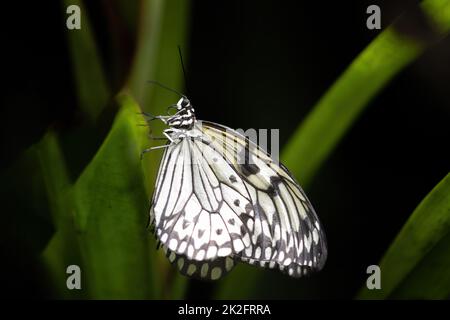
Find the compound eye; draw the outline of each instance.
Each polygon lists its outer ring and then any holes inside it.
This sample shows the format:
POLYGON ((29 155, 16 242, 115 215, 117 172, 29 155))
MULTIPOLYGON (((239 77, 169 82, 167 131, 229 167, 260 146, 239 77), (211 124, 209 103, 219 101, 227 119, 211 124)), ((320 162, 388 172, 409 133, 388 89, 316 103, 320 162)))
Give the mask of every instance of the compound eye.
POLYGON ((184 108, 188 106, 190 103, 190 102, 187 98, 183 98, 181 102, 181 106, 184 108))

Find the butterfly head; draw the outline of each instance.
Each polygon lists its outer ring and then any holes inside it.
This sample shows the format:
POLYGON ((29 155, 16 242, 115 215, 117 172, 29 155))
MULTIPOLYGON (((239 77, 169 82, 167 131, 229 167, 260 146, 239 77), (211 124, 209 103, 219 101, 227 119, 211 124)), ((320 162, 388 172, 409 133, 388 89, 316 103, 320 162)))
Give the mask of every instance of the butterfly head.
POLYGON ((177 113, 172 116, 167 122, 170 127, 178 129, 192 129, 194 125, 196 120, 194 112, 194 109, 191 104, 187 97, 184 96, 176 103, 177 113))
POLYGON ((176 105, 177 109, 180 110, 184 109, 185 108, 192 108, 192 106, 189 99, 187 97, 183 96, 184 97, 180 98, 176 105))

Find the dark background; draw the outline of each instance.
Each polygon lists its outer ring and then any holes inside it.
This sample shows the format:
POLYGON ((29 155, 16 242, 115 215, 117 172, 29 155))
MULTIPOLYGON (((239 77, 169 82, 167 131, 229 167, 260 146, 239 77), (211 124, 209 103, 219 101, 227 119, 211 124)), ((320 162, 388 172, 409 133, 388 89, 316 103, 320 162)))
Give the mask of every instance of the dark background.
MULTIPOLYGON (((382 27, 389 25, 402 12, 406 11, 397 27, 400 32, 427 41, 434 39, 432 31, 415 7, 416 1, 349 1, 329 2, 193 1, 186 61, 187 77, 187 93, 195 107, 198 118, 218 122, 233 128, 279 128, 283 145, 303 118, 322 95, 355 57, 380 32, 366 29, 366 7, 371 4, 379 4, 382 10, 382 27)), ((326 229, 329 246, 329 258, 321 277, 306 280, 316 291, 306 293, 299 291, 297 282, 274 273, 265 278, 261 298, 273 297, 273 290, 282 287, 276 297, 301 297, 352 298, 366 278, 366 266, 378 263, 389 244, 420 201, 449 172, 450 66, 450 42, 448 38, 436 44, 392 81, 371 103, 322 168, 307 191, 326 229)), ((39 140, 49 126, 55 126, 63 135, 77 128, 82 121, 76 102, 70 58, 64 33, 65 22, 60 3, 47 1, 24 4, 10 1, 3 6, 1 23, 2 41, 2 144, 1 148, 2 190, 5 231, 2 237, 2 292, 13 297, 45 297, 49 293, 40 276, 35 249, 44 247, 52 233, 42 208, 31 207, 27 200, 30 186, 26 172, 21 176, 8 176, 5 172, 15 164, 23 151, 39 140), (30 233, 40 232, 42 242, 30 244, 26 241, 30 233)), ((124 27, 119 35, 121 45, 119 53, 111 51, 108 9, 113 5, 107 1, 88 1, 87 8, 95 31, 111 86, 117 90, 123 83, 135 43, 133 30, 124 27)), ((212 289, 210 284, 192 282, 189 292, 191 297, 208 297, 212 289)), ((73 167, 73 176, 79 174, 85 164, 82 156, 73 167)), ((106 133, 110 122, 103 123, 106 133)))

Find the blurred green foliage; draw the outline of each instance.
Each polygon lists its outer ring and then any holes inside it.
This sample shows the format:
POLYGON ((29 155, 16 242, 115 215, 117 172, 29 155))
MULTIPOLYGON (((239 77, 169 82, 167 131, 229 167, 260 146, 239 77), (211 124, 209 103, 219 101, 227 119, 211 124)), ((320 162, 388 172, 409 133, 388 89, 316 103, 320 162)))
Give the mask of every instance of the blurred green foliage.
POLYGON ((382 272, 382 290, 370 290, 363 288, 358 297, 364 299, 399 298, 432 299, 447 299, 450 294, 450 237, 450 173, 425 197, 410 217, 391 245, 380 263, 380 268, 382 272))
MULTIPOLYGON (((94 156, 73 186, 64 163, 60 142, 52 131, 38 144, 49 198, 54 203, 51 207, 57 231, 44 252, 43 259, 60 296, 107 299, 134 298, 140 299, 155 298, 175 298, 183 296, 186 280, 177 274, 168 275, 168 263, 159 251, 154 250, 155 245, 146 228, 149 208, 148 204, 158 164, 158 154, 150 154, 141 162, 139 153, 151 143, 147 136, 148 129, 140 126, 146 120, 138 114, 144 109, 157 114, 164 112, 164 106, 170 103, 170 97, 152 96, 153 88, 147 84, 147 80, 157 78, 175 88, 180 88, 181 80, 180 69, 171 62, 178 60, 176 45, 183 46, 186 32, 187 3, 180 1, 142 1, 140 15, 139 30, 153 30, 149 33, 141 31, 137 43, 137 49, 131 70, 122 92, 115 97, 113 102, 119 110, 110 131, 94 156), (76 290, 69 292, 65 286, 65 267, 71 264, 80 265, 84 273, 86 287, 79 294, 76 290), (173 290, 163 289, 172 282, 176 285, 173 290), (164 35, 171 35, 163 37, 159 34, 165 30, 164 35), (170 50, 175 53, 167 55, 170 50)), ((80 97, 80 108, 85 114, 88 121, 95 123, 111 97, 105 80, 88 17, 84 14, 82 33, 68 33, 70 51, 80 97), (88 87, 89 95, 85 94, 88 87)), ((82 2, 76 2, 83 9, 82 2)))
MULTIPOLYGON (((159 162, 160 153, 151 153, 140 163, 140 151, 151 144, 146 135, 148 130, 136 125, 145 120, 138 114, 142 109, 160 115, 174 98, 168 95, 155 95, 153 88, 146 83, 149 79, 157 79, 176 89, 182 89, 182 80, 176 46, 186 49, 189 11, 188 2, 181 0, 142 0, 137 19, 137 42, 135 54, 126 80, 120 92, 113 92, 107 82, 88 15, 84 15, 82 32, 67 33, 78 97, 78 106, 91 126, 96 126, 111 104, 118 110, 109 131, 80 175, 72 179, 68 165, 70 161, 63 151, 62 138, 52 129, 22 157, 29 163, 38 163, 42 182, 55 231, 42 253, 41 258, 55 291, 55 296, 61 298, 137 298, 184 298, 187 281, 171 268, 161 252, 154 249, 155 243, 145 228, 150 196, 159 162), (65 267, 71 264, 80 264, 85 280, 83 290, 67 291, 65 267)), ((309 184, 314 175, 370 101, 391 79, 422 52, 428 44, 399 37, 393 28, 388 28, 379 35, 351 64, 319 101, 286 146, 283 157, 287 165, 302 183, 309 184)), ((377 296, 362 290, 359 298, 416 297, 436 298, 448 296, 448 277, 443 266, 448 266, 449 195, 449 177, 447 176, 418 207, 393 243, 380 264, 389 271, 384 290, 377 296), (431 266, 441 266, 434 270, 435 281, 446 275, 442 289, 427 285, 431 266), (426 287, 430 293, 416 294, 426 287)), ((257 284, 264 272, 247 266, 240 266, 219 283, 215 298, 250 298, 254 296, 257 284)), ((422 7, 436 23, 442 35, 450 30, 450 3, 442 0, 425 0, 422 7)), ((85 10, 82 1, 63 0, 61 5, 78 4, 85 10)), ((127 13, 128 25, 134 22, 127 13)), ((126 1, 118 1, 122 8, 126 1)))
MULTIPOLYGON (((78 106, 88 117, 89 121, 95 121, 107 103, 110 96, 110 92, 95 40, 91 24, 88 18, 83 15, 82 28, 76 32, 67 32, 67 38, 69 50, 70 51, 78 98, 78 106)), ((86 11, 82 1, 64 0, 62 4, 63 9, 71 5, 76 5, 80 7, 81 13, 86 11)))
MULTIPOLYGON (((361 52, 312 109, 285 146, 282 153, 281 158, 284 163, 298 179, 303 187, 307 188, 317 171, 361 113, 369 104, 372 98, 396 75, 423 52, 428 44, 423 43, 415 39, 411 39, 400 36, 391 25, 376 38, 361 52)), ((248 266, 239 266, 225 281, 217 294, 217 298, 245 298, 253 296, 257 290, 256 283, 261 280, 263 273, 248 266), (239 293, 234 289, 240 287, 239 293)), ((443 37, 450 29, 450 2, 441 0, 423 1, 423 7, 430 18, 436 18, 435 22, 443 37)), ((448 202, 440 205, 448 207, 448 202)))
MULTIPOLYGON (((390 26, 375 39, 356 57, 345 71, 322 97, 302 122, 285 147, 282 154, 282 159, 304 186, 308 185, 316 172, 361 113, 366 108, 377 93, 381 90, 403 69, 420 55, 432 43, 425 43, 417 39, 408 38, 396 32, 394 26, 390 26)), ((434 23, 435 27, 439 30, 441 38, 450 30, 450 6, 447 0, 429 0, 423 2, 422 7, 434 23)))
POLYGON ((148 200, 144 185, 144 178, 140 164, 140 152, 144 149, 145 128, 136 126, 135 117, 140 108, 129 97, 122 95, 118 97, 120 108, 109 134, 91 162, 82 173, 73 188, 75 208, 73 215, 83 259, 83 270, 90 295, 100 299, 121 298, 155 298, 154 294, 159 286, 153 284, 152 276, 155 272, 150 261, 151 252, 147 230, 143 227, 147 222, 142 212, 148 200))

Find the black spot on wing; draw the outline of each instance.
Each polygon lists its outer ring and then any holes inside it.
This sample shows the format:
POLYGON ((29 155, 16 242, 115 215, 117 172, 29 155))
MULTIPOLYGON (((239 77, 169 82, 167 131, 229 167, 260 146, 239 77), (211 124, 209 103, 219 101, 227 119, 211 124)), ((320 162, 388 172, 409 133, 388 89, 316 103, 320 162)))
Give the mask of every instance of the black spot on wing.
POLYGON ((273 187, 275 186, 271 185, 266 189, 266 192, 269 196, 270 197, 272 198, 278 195, 279 192, 278 187, 273 187))
POLYGON ((271 175, 270 180, 271 183, 274 187, 279 185, 282 181, 282 179, 278 176, 272 176, 271 175))
POLYGON ((197 214, 193 219, 193 223, 197 224, 196 223, 198 222, 200 214, 197 214))
MULTIPOLYGON (((212 142, 203 138, 201 138, 203 144, 204 143, 206 145, 210 145, 211 143, 212 142)), ((217 158, 213 158, 213 161, 216 162, 217 162, 217 158)), ((194 140, 194 138, 191 139, 194 140)))
MULTIPOLYGON (((250 215, 244 212, 242 212, 239 217, 240 217, 240 218, 246 227, 247 225, 248 227, 248 220, 253 220, 254 222, 254 218, 250 215)), ((244 234, 246 233, 241 233, 244 234)))
POLYGON ((177 268, 182 275, 200 280, 207 280, 207 281, 220 279, 232 270, 236 264, 234 258, 232 257, 217 258, 212 260, 206 261, 200 261, 190 260, 184 255, 179 255, 163 246, 163 248, 170 263, 177 268))
POLYGON ((268 188, 266 190, 267 194, 271 197, 275 197, 276 196, 280 193, 279 186, 282 182, 284 180, 278 176, 271 176, 270 179, 270 184, 268 188))
POLYGON ((259 218, 257 219, 266 220, 267 222, 267 215, 264 209, 260 204, 258 201, 254 207, 255 212, 255 216, 259 218))
POLYGON ((238 155, 238 166, 240 171, 245 177, 259 173, 260 169, 254 162, 251 158, 251 153, 249 147, 249 143, 250 142, 246 141, 246 147, 241 150, 238 155))
POLYGON ((260 169, 256 164, 250 163, 242 163, 244 164, 239 164, 240 171, 241 171, 243 175, 247 177, 251 175, 253 175, 259 173, 260 169))

